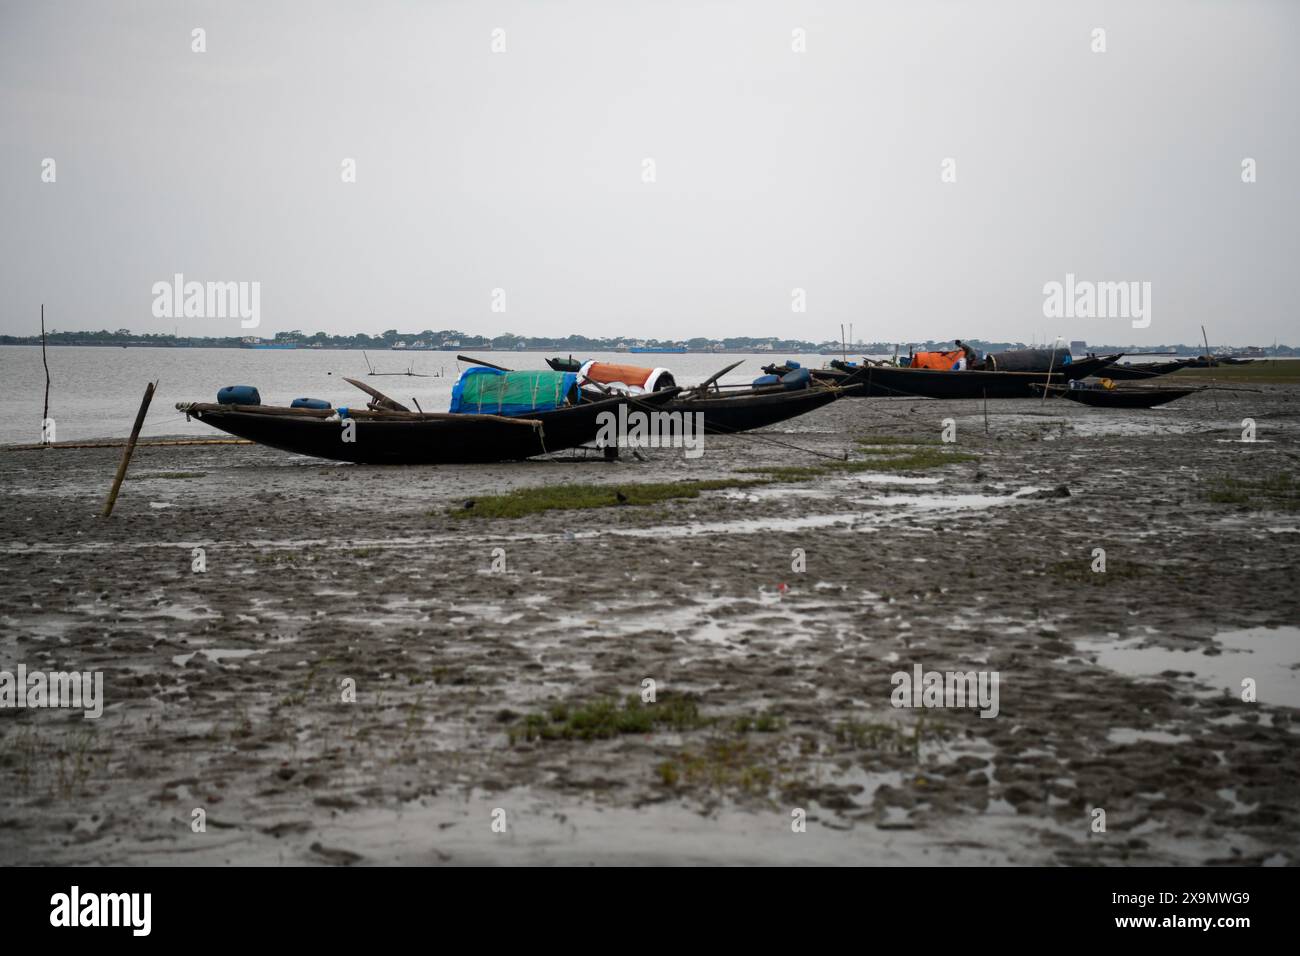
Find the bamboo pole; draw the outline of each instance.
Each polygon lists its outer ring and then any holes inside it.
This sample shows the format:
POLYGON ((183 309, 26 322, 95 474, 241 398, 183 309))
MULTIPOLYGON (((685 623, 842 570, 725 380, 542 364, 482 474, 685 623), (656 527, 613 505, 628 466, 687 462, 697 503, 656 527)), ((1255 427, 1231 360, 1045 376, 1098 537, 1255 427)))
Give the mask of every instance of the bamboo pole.
POLYGON ((50 444, 46 431, 46 424, 49 419, 48 415, 50 380, 46 350, 46 333, 44 319, 44 307, 42 302, 41 311, 42 357, 45 373, 45 388, 44 407, 42 421, 42 444, 46 445, 50 444))
MULTIPOLYGON (((1206 352, 1206 359, 1207 367, 1214 368, 1214 362, 1210 354, 1210 349, 1208 343, 1208 337, 1204 325, 1201 325, 1206 352)), ((1214 396, 1216 411, 1217 415, 1219 412, 1219 403, 1216 395, 1214 396)))
POLYGON ((126 446, 101 517, 107 518, 111 515, 122 483, 125 477, 129 463, 141 430, 156 387, 155 383, 150 382, 147 386, 129 439, 126 446))
POLYGON ((458 361, 462 361, 473 364, 504 372, 512 371, 511 370, 495 364, 478 359, 458 354, 456 357, 458 361))
POLYGON ((1052 383, 1052 376, 1054 368, 1054 362, 1056 347, 1056 342, 1061 341, 1059 336, 1052 342, 1051 349, 1051 358, 1049 362, 1049 367, 1047 381, 1044 387, 1042 400, 1039 405, 1044 405, 1048 394, 1049 388, 1052 383))

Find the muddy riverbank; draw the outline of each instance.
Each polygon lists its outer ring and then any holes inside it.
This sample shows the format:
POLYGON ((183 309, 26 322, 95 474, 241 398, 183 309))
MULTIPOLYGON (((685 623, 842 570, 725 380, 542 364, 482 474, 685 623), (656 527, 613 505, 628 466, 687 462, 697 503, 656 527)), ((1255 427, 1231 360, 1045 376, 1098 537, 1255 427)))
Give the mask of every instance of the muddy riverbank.
POLYGON ((0 452, 6 506, 0 519, 0 669, 102 671, 106 708, 98 721, 64 710, 0 709, 0 863, 722 862, 1176 864, 1300 862, 1300 727, 1296 718, 1300 545, 1294 478, 1300 453, 1300 386, 1275 385, 1256 393, 1205 394, 1150 412, 1109 413, 1063 402, 992 402, 988 430, 977 402, 844 400, 755 437, 712 438, 697 461, 663 448, 636 459, 398 468, 335 465, 250 446, 140 448, 112 520, 97 519, 118 450, 0 452), (814 464, 789 445, 880 463, 642 506, 544 512, 513 520, 475 518, 467 501, 553 482, 610 484, 760 477, 753 469, 814 464), (998 712, 894 707, 892 674, 922 670, 998 673, 998 712), (889 463, 909 450, 951 458, 909 470, 889 463), (1255 419, 1257 442, 1240 441, 1245 417, 1255 419), (1242 701, 1242 679, 1253 680, 1257 701, 1242 701), (957 442, 939 442, 950 417, 957 442), (640 702, 648 678, 657 700, 640 702))

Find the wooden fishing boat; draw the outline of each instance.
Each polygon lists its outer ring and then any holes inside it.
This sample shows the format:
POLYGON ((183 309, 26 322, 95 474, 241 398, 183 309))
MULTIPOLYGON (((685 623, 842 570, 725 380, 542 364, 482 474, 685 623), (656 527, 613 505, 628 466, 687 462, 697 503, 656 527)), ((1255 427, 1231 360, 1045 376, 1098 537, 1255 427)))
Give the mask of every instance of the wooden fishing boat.
POLYGON ((1075 360, 1051 372, 1017 372, 974 370, 958 370, 954 371, 875 365, 870 365, 853 374, 842 385, 855 396, 878 397, 923 397, 943 399, 997 399, 1030 398, 1035 396, 1034 385, 1063 384, 1095 374, 1118 360, 1122 356, 1115 355, 1075 360))
MULTIPOLYGON (((832 368, 808 368, 811 378, 816 382, 829 385, 843 385, 854 371, 832 368)), ((796 367, 786 364, 774 363, 761 367, 761 371, 767 374, 782 376, 796 370, 796 367)))
MULTIPOLYGON (((813 375, 811 385, 797 389, 781 385, 764 386, 742 385, 729 386, 717 385, 718 380, 741 364, 737 362, 716 373, 701 385, 682 389, 679 395, 666 403, 662 410, 673 413, 702 414, 706 434, 720 435, 738 433, 768 426, 805 414, 850 394, 851 390, 829 387, 813 375)), ((547 358, 547 363, 555 371, 568 371, 568 360, 547 358)), ((478 360, 459 355, 462 360, 473 362, 478 360)), ((769 374, 774 374, 770 365, 763 370, 769 374)), ((579 369, 585 363, 573 360, 579 369)), ((783 373, 790 373, 791 369, 783 367, 783 373)))
POLYGON ((1064 398, 1093 407, 1135 409, 1148 409, 1169 403, 1199 390, 1195 388, 1147 387, 1121 387, 1107 388, 1099 386, 1085 387, 1065 387, 1057 385, 1040 385, 1036 387, 1040 392, 1045 389, 1050 397, 1064 398))
POLYGON ((801 390, 788 390, 779 386, 764 388, 743 388, 733 391, 691 392, 670 400, 664 408, 670 412, 703 413, 706 434, 730 434, 764 427, 805 414, 847 395, 846 389, 815 385, 801 390))
MULTIPOLYGON (((626 396, 600 396, 597 401, 585 396, 575 405, 514 415, 412 412, 366 384, 347 378, 374 398, 365 409, 310 408, 206 403, 178 403, 176 407, 190 417, 237 436, 284 451, 333 460, 367 464, 428 464, 481 463, 519 460, 592 443, 608 419, 602 413, 618 415, 620 407, 630 404, 626 396)), ((637 407, 659 408, 674 398, 681 389, 673 388, 636 396, 637 407)))
POLYGON ((1190 362, 1186 360, 1173 360, 1175 361, 1145 363, 1117 364, 1108 367, 1105 373, 1106 377, 1119 381, 1139 380, 1152 378, 1173 373, 1190 366, 1190 362))
MULTIPOLYGON (((481 463, 520 460, 594 442, 601 427, 603 411, 617 414, 620 406, 629 404, 626 397, 618 396, 563 408, 517 416, 349 410, 345 419, 339 419, 336 410, 294 409, 280 407, 179 403, 176 407, 185 414, 231 434, 284 451, 334 460, 368 464, 428 464, 481 463), (355 422, 352 441, 342 440, 347 419, 355 422)), ((662 406, 678 389, 638 396, 637 405, 662 406)))
POLYGON ((578 372, 582 365, 582 361, 569 356, 567 359, 558 357, 546 359, 546 363, 552 370, 560 372, 578 372))

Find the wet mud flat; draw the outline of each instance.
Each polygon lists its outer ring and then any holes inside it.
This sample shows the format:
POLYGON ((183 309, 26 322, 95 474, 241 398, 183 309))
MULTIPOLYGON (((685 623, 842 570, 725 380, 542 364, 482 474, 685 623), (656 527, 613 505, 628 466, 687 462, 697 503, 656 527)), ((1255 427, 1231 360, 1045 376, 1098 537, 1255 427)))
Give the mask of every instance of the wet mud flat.
POLYGON ((699 460, 662 448, 637 459, 393 468, 328 464, 249 446, 140 448, 112 520, 97 519, 119 451, 0 452, 0 670, 102 671, 106 705, 98 721, 67 710, 0 709, 0 863, 816 863, 1293 864, 1300 861, 1299 518, 1293 488, 1300 451, 1300 387, 1279 384, 1255 393, 1204 394, 1151 412, 1107 412, 1062 402, 991 402, 988 432, 978 402, 845 400, 753 436, 710 439, 699 460), (540 485, 735 482, 659 504, 539 512, 514 520, 473 515, 489 496, 540 485), (998 672, 997 716, 969 707, 894 707, 892 676, 924 671, 998 672), (789 445, 863 461, 861 468, 825 467, 789 445), (1256 421, 1256 442, 1240 441, 1245 417, 1256 421), (956 442, 940 442, 945 418, 956 423, 956 442), (1255 681, 1257 701, 1242 700, 1242 679, 1255 681))

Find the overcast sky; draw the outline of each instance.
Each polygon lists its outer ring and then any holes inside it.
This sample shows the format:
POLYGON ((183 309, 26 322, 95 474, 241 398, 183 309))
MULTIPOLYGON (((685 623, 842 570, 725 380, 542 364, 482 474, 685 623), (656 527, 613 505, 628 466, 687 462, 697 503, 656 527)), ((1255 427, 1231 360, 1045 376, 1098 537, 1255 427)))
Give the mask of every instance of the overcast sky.
POLYGON ((259 335, 292 329, 337 332, 457 328, 471 333, 584 334, 671 338, 752 334, 831 339, 850 321, 859 340, 1054 338, 1141 344, 1199 341, 1202 322, 1216 345, 1300 341, 1292 286, 1299 259, 1300 2, 969 3, 965 2, 392 2, 0 2, 0 333, 33 334, 42 300, 52 327, 245 335, 236 318, 154 318, 152 285, 162 280, 261 282, 259 335), (1136 331, 1127 318, 1046 319, 1043 286, 1070 273, 1080 281, 1151 282, 1151 326, 1136 331), (1243 183, 1243 159, 1255 160, 1257 182, 1243 183), (194 28, 206 31, 206 53, 192 51, 194 28), (344 159, 356 159, 356 182, 343 182, 344 159), (806 312, 792 311, 794 289, 804 289, 806 312), (955 161, 956 182, 941 181, 946 158, 955 161), (505 313, 493 312, 493 289, 504 290, 505 313), (54 158, 55 182, 42 182, 45 159, 54 158))

